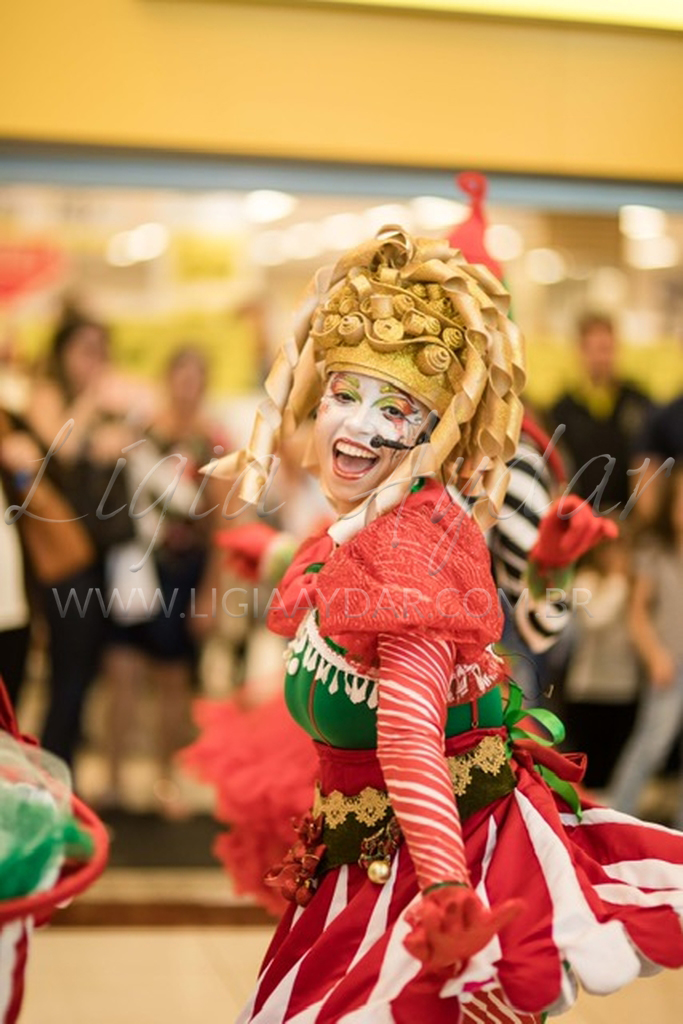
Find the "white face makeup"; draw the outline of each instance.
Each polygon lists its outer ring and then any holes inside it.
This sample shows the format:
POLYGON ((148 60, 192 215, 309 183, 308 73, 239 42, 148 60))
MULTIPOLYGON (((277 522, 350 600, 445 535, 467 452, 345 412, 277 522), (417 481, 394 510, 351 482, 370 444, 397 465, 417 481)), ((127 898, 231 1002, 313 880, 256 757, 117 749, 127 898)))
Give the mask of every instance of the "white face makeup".
POLYGON ((429 412, 428 407, 387 381, 354 372, 338 372, 331 375, 319 406, 315 426, 315 445, 320 467, 321 482, 340 512, 347 512, 385 480, 405 456, 405 451, 370 445, 376 436, 411 447, 425 426, 429 412))

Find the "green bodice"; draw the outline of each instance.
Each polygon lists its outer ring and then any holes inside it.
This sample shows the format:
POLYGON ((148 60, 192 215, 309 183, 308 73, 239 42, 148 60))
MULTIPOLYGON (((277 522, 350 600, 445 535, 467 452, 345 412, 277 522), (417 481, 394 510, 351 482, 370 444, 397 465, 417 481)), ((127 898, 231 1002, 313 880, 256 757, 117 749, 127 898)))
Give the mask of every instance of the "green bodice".
MULTIPOLYGON (((293 718, 315 739, 343 749, 374 749, 376 745, 376 716, 378 700, 378 680, 362 675, 345 658, 343 649, 319 634, 314 612, 309 612, 287 649, 285 691, 286 703, 293 718)), ((502 726, 502 696, 499 686, 491 686, 478 701, 478 724, 485 729, 502 726)), ((467 703, 448 708, 445 736, 452 736, 466 731, 472 727, 472 705, 467 703)))

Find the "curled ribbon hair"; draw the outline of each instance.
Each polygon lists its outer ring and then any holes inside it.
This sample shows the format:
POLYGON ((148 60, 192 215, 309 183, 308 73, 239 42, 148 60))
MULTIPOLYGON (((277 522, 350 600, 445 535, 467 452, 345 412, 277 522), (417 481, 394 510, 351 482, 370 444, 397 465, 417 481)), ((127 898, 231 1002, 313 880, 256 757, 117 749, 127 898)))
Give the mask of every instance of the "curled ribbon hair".
MULTIPOLYGON (((417 474, 436 473, 464 465, 481 465, 482 500, 475 507, 475 515, 484 526, 501 506, 507 477, 505 464, 515 452, 522 418, 520 395, 525 383, 523 338, 508 316, 509 294, 485 266, 468 264, 459 250, 452 249, 445 240, 414 239, 398 226, 382 228, 377 237, 344 254, 334 267, 318 270, 295 317, 293 335, 280 349, 265 383, 265 399, 258 408, 248 448, 221 459, 213 475, 224 477, 241 476, 241 495, 252 502, 266 484, 271 457, 317 406, 324 390, 326 374, 339 364, 381 377, 384 372, 440 415, 430 441, 407 453, 376 496, 346 517, 348 535, 402 500, 417 474)), ((308 468, 318 469, 310 451, 308 468)))

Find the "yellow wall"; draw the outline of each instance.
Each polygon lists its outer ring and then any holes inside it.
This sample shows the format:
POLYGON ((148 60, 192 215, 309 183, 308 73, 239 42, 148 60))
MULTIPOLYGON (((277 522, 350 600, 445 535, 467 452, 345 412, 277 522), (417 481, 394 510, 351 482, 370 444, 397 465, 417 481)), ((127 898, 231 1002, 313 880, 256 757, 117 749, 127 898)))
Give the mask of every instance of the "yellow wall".
POLYGON ((5 0, 0 15, 0 138, 168 148, 224 153, 455 167, 474 165, 500 170, 683 181, 683 134, 679 129, 683 76, 683 36, 613 29, 489 21, 428 14, 182 0, 5 0))

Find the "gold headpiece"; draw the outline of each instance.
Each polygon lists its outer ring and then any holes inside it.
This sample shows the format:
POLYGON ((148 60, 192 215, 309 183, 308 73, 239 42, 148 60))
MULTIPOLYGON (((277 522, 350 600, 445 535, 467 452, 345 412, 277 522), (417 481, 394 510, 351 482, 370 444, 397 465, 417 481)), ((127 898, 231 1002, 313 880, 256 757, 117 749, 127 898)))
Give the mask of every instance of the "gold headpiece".
POLYGON ((380 266, 375 270, 359 271, 345 279, 340 288, 333 290, 314 316, 310 334, 327 373, 352 369, 389 379, 441 415, 449 404, 463 370, 457 354, 466 344, 466 328, 446 292, 439 283, 403 280, 397 267, 380 266))
POLYGON ((409 452, 374 503, 373 515, 400 502, 416 471, 453 473, 457 466, 477 464, 486 457, 489 467, 483 475, 483 489, 496 509, 502 501, 507 480, 505 464, 515 452, 522 416, 520 394, 525 382, 523 347, 521 334, 507 316, 510 295, 485 266, 467 264, 459 250, 451 249, 445 240, 414 239, 398 227, 384 228, 373 240, 343 255, 334 268, 318 271, 297 318, 294 338, 281 348, 265 386, 268 397, 257 413, 249 448, 220 461, 215 476, 234 477, 243 472, 241 494, 246 501, 256 501, 267 479, 271 460, 281 440, 291 434, 318 404, 328 373, 351 369, 389 380, 437 412, 440 418, 429 442, 409 452))

